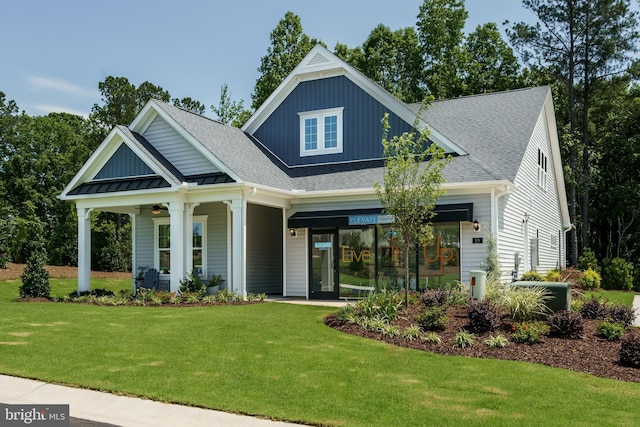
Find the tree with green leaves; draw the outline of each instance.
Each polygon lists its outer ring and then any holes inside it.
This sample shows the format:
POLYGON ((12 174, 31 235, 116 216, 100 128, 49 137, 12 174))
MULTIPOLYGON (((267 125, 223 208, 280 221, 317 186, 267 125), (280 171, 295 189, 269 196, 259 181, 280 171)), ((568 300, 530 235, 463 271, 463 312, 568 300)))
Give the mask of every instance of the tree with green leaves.
POLYGON ((421 102, 425 96, 425 90, 422 81, 422 57, 417 34, 414 28, 409 27, 394 31, 380 23, 370 34, 362 46, 350 49, 344 44, 336 44, 336 54, 375 81, 392 94, 407 103, 421 102))
POLYGON ((252 96, 252 109, 256 111, 263 103, 314 46, 320 42, 304 33, 300 18, 289 10, 270 34, 271 44, 267 50, 267 54, 262 57, 258 70, 261 76, 257 79, 252 96))
POLYGON ((519 62, 512 49, 502 37, 495 23, 487 23, 477 27, 472 33, 468 34, 464 43, 464 78, 465 94, 476 94, 515 89, 523 86, 519 62))
POLYGON ((569 126, 570 142, 580 141, 581 148, 574 144, 568 147, 569 157, 569 203, 571 220, 581 228, 580 243, 576 231, 572 229, 570 237, 570 258, 573 265, 578 261, 578 245, 582 248, 589 246, 589 160, 592 148, 592 139, 590 133, 590 101, 594 89, 612 76, 624 71, 629 64, 629 54, 633 52, 638 35, 637 26, 637 14, 630 9, 630 0, 523 0, 523 5, 537 16, 538 22, 533 25, 522 22, 514 24, 508 32, 511 42, 520 52, 524 60, 549 69, 554 73, 557 80, 564 83, 568 95, 567 111, 559 111, 557 115, 565 118, 569 126), (578 218, 578 185, 581 185, 582 215, 578 218), (582 168, 577 167, 579 150, 582 156, 582 168))
POLYGON ((424 81, 430 94, 436 99, 441 99, 457 97, 465 93, 463 77, 462 73, 464 69, 464 56, 462 44, 464 37, 464 28, 468 14, 464 6, 464 0, 425 0, 420 7, 416 25, 423 58, 424 81))
POLYGON ((21 277, 21 285, 19 288, 19 294, 21 298, 34 298, 43 297, 48 298, 50 294, 50 289, 49 274, 45 268, 48 259, 45 247, 43 228, 40 223, 34 223, 27 248, 29 254, 24 271, 21 277))
POLYGON ((441 172, 451 159, 442 148, 429 141, 430 130, 416 118, 413 131, 389 137, 390 126, 388 112, 382 120, 383 126, 383 136, 382 140, 384 161, 384 170, 383 183, 375 182, 374 187, 385 213, 394 216, 393 228, 397 233, 402 249, 405 266, 405 302, 408 306, 408 294, 410 279, 409 264, 410 250, 420 243, 427 244, 432 238, 431 220, 435 215, 434 210, 436 202, 444 193, 442 186, 444 179, 441 172))
POLYGON ((175 98, 171 100, 172 104, 176 106, 185 110, 190 111, 196 114, 204 115, 206 111, 206 107, 198 101, 190 97, 186 97, 181 99, 175 98))
POLYGON ((251 116, 251 111, 244 108, 244 100, 242 99, 238 102, 231 100, 227 84, 222 84, 220 92, 220 100, 218 106, 212 105, 211 109, 216 115, 219 122, 239 128, 242 127, 251 116))

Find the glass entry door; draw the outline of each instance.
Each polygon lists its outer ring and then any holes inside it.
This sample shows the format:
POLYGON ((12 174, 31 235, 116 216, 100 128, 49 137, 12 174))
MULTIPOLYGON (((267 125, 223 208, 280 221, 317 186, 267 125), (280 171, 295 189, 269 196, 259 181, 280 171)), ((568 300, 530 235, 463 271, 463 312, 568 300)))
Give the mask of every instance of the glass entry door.
POLYGON ((338 299, 337 254, 337 230, 328 231, 324 230, 311 232, 310 287, 310 299, 338 299))

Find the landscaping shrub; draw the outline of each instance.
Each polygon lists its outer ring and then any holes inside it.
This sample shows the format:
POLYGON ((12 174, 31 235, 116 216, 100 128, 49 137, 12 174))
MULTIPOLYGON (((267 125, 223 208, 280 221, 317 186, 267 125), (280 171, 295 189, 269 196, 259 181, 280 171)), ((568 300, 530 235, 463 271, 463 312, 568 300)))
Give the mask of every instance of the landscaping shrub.
POLYGON ((361 315, 370 318, 378 317, 383 319, 388 322, 395 320, 398 316, 398 312, 403 302, 403 295, 397 292, 380 292, 378 293, 372 293, 362 299, 357 303, 357 307, 360 311, 361 315))
POLYGON ((549 317, 550 327, 550 335, 553 336, 563 337, 576 339, 581 338, 583 331, 583 325, 582 318, 579 313, 564 310, 560 310, 549 317))
POLYGON ((468 303, 469 294, 467 285, 461 282, 446 283, 448 284, 444 287, 449 293, 447 304, 452 306, 459 305, 467 305, 468 303))
POLYGON ((405 328, 402 334, 404 339, 407 341, 413 341, 417 339, 421 336, 421 331, 418 325, 412 325, 410 326, 405 328))
POLYGON ((557 269, 553 269, 555 270, 548 270, 546 274, 545 275, 544 280, 548 282, 562 282, 563 280, 563 276, 561 271, 557 269))
POLYGON ((533 344, 544 342, 544 336, 548 334, 550 329, 547 325, 542 322, 536 321, 538 322, 521 322, 517 323, 512 326, 512 340, 515 342, 533 344))
POLYGON ((607 321, 601 321, 596 327, 596 331, 598 335, 610 341, 615 341, 619 340, 623 336, 627 329, 623 325, 619 323, 615 323, 607 321))
POLYGON ((453 340, 454 347, 461 348, 471 347, 471 346, 475 345, 475 336, 467 330, 462 330, 456 334, 453 340))
POLYGON ((472 332, 481 333, 492 331, 498 328, 501 324, 501 317, 500 310, 491 303, 487 301, 483 301, 478 303, 470 305, 468 310, 469 328, 472 332))
POLYGON ((630 333, 624 336, 621 341, 621 345, 619 353, 619 360, 622 365, 630 366, 640 368, 640 333, 635 331, 632 333, 630 333))
POLYGON ((604 318, 609 321, 613 323, 620 323, 626 328, 630 327, 634 323, 635 317, 635 313, 633 309, 624 305, 618 304, 614 305, 605 307, 604 318))
POLYGON ((580 312, 583 318, 590 319, 603 319, 607 310, 606 303, 600 301, 594 297, 584 302, 581 307, 580 312))
POLYGON ((45 268, 47 261, 47 255, 41 226, 34 225, 34 231, 31 240, 27 243, 26 248, 29 253, 25 268, 21 277, 22 283, 19 288, 19 294, 21 298, 32 298, 43 297, 48 298, 50 295, 50 289, 49 274, 45 268))
POLYGON ((180 280, 180 285, 179 289, 180 293, 195 293, 200 294, 200 298, 206 294, 206 288, 200 277, 198 275, 194 275, 191 271, 186 278, 180 280))
POLYGON ((446 311, 444 307, 426 307, 423 311, 416 319, 417 322, 423 330, 444 330, 448 321, 448 319, 446 315, 446 311))
POLYGON ((501 334, 497 334, 499 335, 492 335, 487 338, 484 342, 489 348, 495 349, 500 348, 504 348, 509 344, 509 340, 504 336, 501 334))
POLYGON ((501 299, 499 306, 509 311, 510 315, 515 322, 521 322, 530 321, 537 317, 541 317, 546 315, 551 311, 545 303, 552 297, 547 289, 541 286, 527 287, 518 287, 510 286, 501 299))
POLYGON ((429 332, 425 337, 424 335, 423 340, 429 343, 437 344, 441 344, 441 338, 438 334, 434 332, 429 332))
POLYGON ((543 276, 539 273, 534 271, 530 271, 525 273, 521 276, 520 281, 544 281, 543 276))
POLYGON ((432 307, 443 306, 447 304, 450 293, 450 291, 445 289, 426 289, 422 295, 422 303, 427 307, 432 307))
POLYGON ((579 258, 578 265, 579 269, 584 271, 590 269, 599 272, 600 270, 595 254, 590 248, 585 248, 582 254, 579 258))
POLYGON ((601 283, 601 278, 598 272, 593 269, 589 268, 583 272, 582 277, 579 279, 578 284, 582 289, 587 290, 592 290, 600 287, 601 283))
POLYGON ((622 258, 615 258, 611 260, 606 260, 602 270, 602 288, 605 289, 632 290, 633 286, 633 266, 622 258))

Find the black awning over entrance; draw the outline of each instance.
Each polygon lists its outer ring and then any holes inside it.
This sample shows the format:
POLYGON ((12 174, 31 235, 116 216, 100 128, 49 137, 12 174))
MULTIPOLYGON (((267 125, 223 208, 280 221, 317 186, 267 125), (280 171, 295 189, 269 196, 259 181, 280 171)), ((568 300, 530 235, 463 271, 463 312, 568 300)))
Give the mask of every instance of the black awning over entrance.
MULTIPOLYGON (((382 208, 375 208, 371 209, 356 209, 327 211, 299 212, 288 218, 288 228, 311 228, 334 227, 346 227, 354 224, 349 224, 349 217, 359 216, 366 217, 377 215, 383 215, 382 208)), ((437 205, 434 210, 436 215, 431 222, 437 223, 448 222, 473 221, 473 203, 467 203, 463 204, 453 204, 437 205)))

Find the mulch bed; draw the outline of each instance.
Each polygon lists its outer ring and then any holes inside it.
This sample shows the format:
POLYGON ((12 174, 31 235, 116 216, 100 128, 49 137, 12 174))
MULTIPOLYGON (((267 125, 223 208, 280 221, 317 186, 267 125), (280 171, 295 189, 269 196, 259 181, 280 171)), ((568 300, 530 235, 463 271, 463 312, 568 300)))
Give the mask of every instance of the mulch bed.
MULTIPOLYGON (((437 332, 443 341, 439 344, 429 343, 421 340, 407 341, 401 337, 386 337, 378 333, 365 330, 356 324, 344 323, 336 319, 335 315, 328 316, 324 321, 327 325, 346 333, 386 342, 394 345, 426 351, 439 354, 522 361, 547 365, 592 374, 596 376, 632 382, 640 382, 640 369, 631 367, 623 366, 618 363, 619 358, 620 342, 610 342, 597 336, 595 330, 598 320, 583 319, 584 330, 582 339, 573 339, 546 337, 543 343, 530 345, 511 342, 504 349, 491 349, 483 342, 492 333, 476 334, 476 345, 466 348, 457 348, 453 346, 453 338, 460 330, 468 328, 467 309, 464 305, 448 308, 447 314, 449 321, 445 330, 437 332)), ((421 308, 419 304, 405 309, 394 324, 402 329, 415 323, 415 319, 421 308)), ((506 322, 503 330, 493 332, 493 335, 501 333, 509 339, 512 327, 506 322)))

